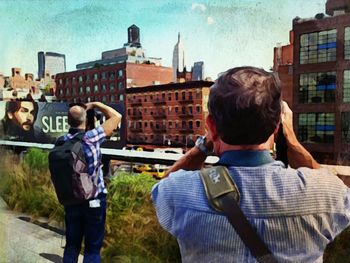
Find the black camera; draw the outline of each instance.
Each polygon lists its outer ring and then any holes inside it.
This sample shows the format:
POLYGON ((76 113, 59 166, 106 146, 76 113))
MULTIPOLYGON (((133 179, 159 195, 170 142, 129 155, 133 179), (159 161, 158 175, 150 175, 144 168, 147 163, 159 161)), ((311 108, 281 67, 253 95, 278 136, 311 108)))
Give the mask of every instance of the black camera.
POLYGON ((289 163, 289 161, 288 163, 287 148, 287 142, 283 132, 283 126, 281 123, 278 130, 276 141, 275 139, 276 147, 276 160, 278 160, 282 161, 285 165, 287 168, 289 163))

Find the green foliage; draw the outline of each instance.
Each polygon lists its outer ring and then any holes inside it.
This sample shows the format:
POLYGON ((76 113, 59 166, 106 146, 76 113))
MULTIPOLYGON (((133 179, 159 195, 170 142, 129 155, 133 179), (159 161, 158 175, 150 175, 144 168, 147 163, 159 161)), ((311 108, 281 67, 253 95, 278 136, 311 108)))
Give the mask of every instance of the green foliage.
POLYGON ((332 243, 328 245, 326 250, 324 254, 324 263, 348 263, 350 258, 350 247, 349 243, 350 239, 350 227, 349 227, 345 230, 339 235, 336 238, 332 243))
MULTIPOLYGON (((102 252, 103 262, 141 263, 156 262, 180 262, 180 256, 176 240, 161 228, 157 221, 150 197, 150 191, 156 180, 149 176, 143 175, 132 175, 124 173, 112 178, 108 186, 109 193, 107 199, 108 204, 106 226, 106 235, 102 252)), ((0 160, 0 195, 11 209, 27 213, 35 217, 47 217, 58 222, 63 222, 64 216, 63 208, 58 202, 50 178, 48 167, 48 155, 46 150, 30 149, 22 157, 10 153, 3 150, 3 156, 0 160)))
POLYGON ((35 149, 31 149, 24 155, 23 159, 16 155, 11 154, 3 150, 4 154, 0 165, 0 194, 10 208, 19 211, 28 213, 36 217, 42 216, 59 222, 63 220, 63 207, 58 203, 55 192, 50 180, 50 175, 47 167, 47 152, 42 150, 35 149))
POLYGON ((141 174, 135 175, 131 175, 122 173, 112 179, 108 187, 109 190, 107 218, 106 236, 105 240, 107 245, 103 252, 105 262, 180 262, 180 256, 177 241, 161 228, 157 220, 150 196, 151 188, 157 181, 150 176, 141 174))

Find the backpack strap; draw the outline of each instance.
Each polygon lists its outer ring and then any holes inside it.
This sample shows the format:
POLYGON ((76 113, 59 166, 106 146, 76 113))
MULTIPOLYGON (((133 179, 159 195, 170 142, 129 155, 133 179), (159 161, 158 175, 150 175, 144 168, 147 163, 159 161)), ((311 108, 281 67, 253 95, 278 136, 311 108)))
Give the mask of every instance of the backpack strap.
POLYGON ((202 180, 209 203, 216 211, 225 213, 230 223, 245 244, 259 263, 277 263, 277 261, 269 249, 253 228, 241 209, 239 205, 240 194, 236 185, 229 173, 228 169, 223 166, 217 166, 210 168, 200 170, 200 176, 202 180))

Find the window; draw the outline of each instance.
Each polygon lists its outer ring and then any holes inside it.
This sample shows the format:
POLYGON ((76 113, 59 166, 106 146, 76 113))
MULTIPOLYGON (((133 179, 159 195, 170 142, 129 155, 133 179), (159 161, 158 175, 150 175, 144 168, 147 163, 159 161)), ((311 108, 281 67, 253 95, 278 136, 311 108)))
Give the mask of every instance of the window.
POLYGON ((298 137, 301 142, 313 143, 317 142, 318 143, 333 143, 334 139, 335 125, 335 113, 300 113, 298 116, 298 137))
POLYGON ((177 102, 178 98, 178 92, 175 92, 175 99, 177 102))
POLYGON ((199 99, 201 98, 201 90, 200 89, 196 89, 196 98, 199 99))
POLYGON ((109 87, 110 89, 110 91, 114 91, 115 86, 114 85, 112 82, 109 87))
POLYGON ((336 72, 324 72, 322 73, 318 73, 300 74, 299 79, 299 103, 320 103, 335 102, 336 80, 336 72))
POLYGON ((122 78, 123 76, 123 70, 119 70, 118 73, 118 78, 122 78))
POLYGON ((343 82, 343 102, 350 102, 350 70, 346 70, 344 71, 343 82))
POLYGON ((168 128, 172 128, 172 123, 173 122, 169 121, 168 126, 168 128))
POLYGON ((110 101, 113 102, 115 101, 115 96, 113 95, 110 96, 110 101))
POLYGON ((196 121, 196 127, 199 128, 200 128, 200 124, 201 122, 200 121, 196 121))
POLYGON ((105 92, 107 91, 106 85, 104 83, 102 86, 102 91, 105 92))
POLYGON ((123 94, 119 94, 119 101, 123 101, 124 99, 123 94))
POLYGON ((333 28, 332 30, 316 32, 304 34, 300 35, 300 64, 319 63, 321 62, 334 61, 336 60, 336 38, 337 30, 333 28))
POLYGON ((94 87, 94 91, 96 94, 99 90, 98 85, 95 85, 94 87))
POLYGON ((79 83, 83 82, 83 77, 81 76, 80 75, 78 79, 79 83))
POLYGON ((84 93, 84 88, 83 87, 79 87, 79 93, 82 94, 84 93))
POLYGON ((62 84, 63 82, 63 80, 61 79, 59 79, 59 84, 62 84))
POLYGON ((90 81, 90 75, 88 73, 86 76, 86 81, 90 81))
POLYGON ((63 96, 63 89, 60 89, 59 92, 60 95, 63 96))
POLYGON ((75 87, 73 87, 72 90, 72 94, 73 96, 78 94, 77 93, 77 92, 75 87))
POLYGON ((178 107, 175 107, 175 113, 178 114, 178 107))
POLYGON ((96 81, 98 80, 98 74, 96 73, 94 74, 93 75, 93 80, 96 81))
POLYGON ((90 86, 87 86, 86 89, 86 93, 90 93, 91 91, 90 86))
POLYGON ((123 82, 119 82, 118 85, 118 90, 122 90, 124 87, 123 82))
POLYGON ((350 59, 350 27, 345 27, 344 44, 344 59, 350 59))
POLYGON ((115 73, 113 72, 109 72, 109 78, 110 80, 114 80, 115 78, 115 73))
POLYGON ((341 115, 341 129, 342 143, 350 143, 350 112, 342 112, 341 115))
POLYGON ((72 77, 72 83, 76 83, 76 77, 72 77))
POLYGON ((101 75, 102 80, 106 80, 106 72, 102 72, 101 75))
POLYGON ((70 89, 68 87, 66 90, 66 95, 70 95, 70 89))
POLYGON ((171 101, 171 92, 169 90, 168 95, 168 101, 171 101))
POLYGON ((103 96, 102 98, 102 102, 106 103, 107 101, 106 96, 103 96))
POLYGON ((186 94, 184 90, 182 93, 182 100, 185 100, 186 98, 186 94))
POLYGON ((196 107, 196 112, 199 113, 201 112, 201 108, 198 104, 196 107))

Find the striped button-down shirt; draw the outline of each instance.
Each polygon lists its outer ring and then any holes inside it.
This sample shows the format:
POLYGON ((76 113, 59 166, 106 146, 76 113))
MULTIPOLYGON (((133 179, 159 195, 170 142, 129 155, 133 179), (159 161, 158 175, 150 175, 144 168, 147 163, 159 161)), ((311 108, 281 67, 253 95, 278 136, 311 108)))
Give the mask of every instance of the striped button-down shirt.
MULTIPOLYGON (((267 151, 258 151, 246 152, 232 151, 226 153, 220 158, 220 162, 226 165, 241 194, 240 207, 252 225, 275 256, 279 262, 322 262, 324 249, 343 229, 350 225, 350 190, 335 176, 322 169, 312 170, 307 168, 293 169, 286 169, 281 162, 272 160, 267 151)), ((183 262, 257 262, 243 243, 230 224, 225 216, 214 211, 209 205, 198 171, 191 171, 179 170, 154 186, 152 192, 152 197, 160 224, 168 231, 177 238, 179 245, 183 262)))
MULTIPOLYGON (((102 126, 98 126, 97 128, 90 130, 86 132, 83 138, 83 148, 88 166, 87 171, 90 176, 94 177, 98 176, 97 181, 98 191, 95 196, 96 198, 99 193, 103 193, 107 194, 107 190, 104 183, 103 176, 101 160, 102 156, 100 148, 101 144, 105 141, 106 135, 102 126)), ((64 140, 70 139, 74 137, 78 132, 82 132, 80 130, 72 128, 68 131, 70 132, 64 136, 64 140)))

